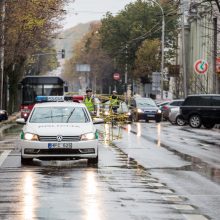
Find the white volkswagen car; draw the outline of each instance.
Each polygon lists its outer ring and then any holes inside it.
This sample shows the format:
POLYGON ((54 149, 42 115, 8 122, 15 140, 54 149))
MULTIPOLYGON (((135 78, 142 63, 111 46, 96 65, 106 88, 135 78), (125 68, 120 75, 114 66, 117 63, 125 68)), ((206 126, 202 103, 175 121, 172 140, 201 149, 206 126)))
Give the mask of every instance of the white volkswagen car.
POLYGON ((23 123, 25 124, 21 133, 21 162, 24 164, 31 161, 34 158, 73 158, 77 159, 84 158, 88 159, 88 163, 92 163, 94 164, 98 163, 98 135, 90 115, 85 105, 83 104, 71 102, 53 102, 48 103, 43 103, 35 105, 26 123, 23 119, 17 119, 17 123, 23 123))

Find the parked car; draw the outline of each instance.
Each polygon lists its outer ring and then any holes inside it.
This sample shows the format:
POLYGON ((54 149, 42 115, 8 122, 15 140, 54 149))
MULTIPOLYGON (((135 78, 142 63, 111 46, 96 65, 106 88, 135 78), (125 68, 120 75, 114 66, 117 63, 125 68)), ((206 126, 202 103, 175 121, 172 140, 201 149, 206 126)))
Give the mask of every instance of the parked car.
POLYGON ((0 110, 0 121, 5 120, 9 119, 8 118, 8 114, 6 110, 0 110))
POLYGON ((168 119, 171 123, 172 124, 176 124, 180 126, 182 126, 186 124, 186 121, 185 121, 180 113, 180 107, 173 107, 175 108, 171 108, 169 113, 169 117, 168 119))
POLYGON ((215 125, 220 123, 220 95, 216 94, 204 94, 200 95, 192 95, 188 96, 180 107, 180 112, 184 119, 188 122, 190 126, 194 128, 199 128, 202 124, 205 128, 209 129, 213 128, 215 125))
POLYGON ((161 110, 162 110, 163 119, 166 120, 170 119, 169 118, 169 113, 172 108, 176 107, 181 106, 182 102, 183 104, 184 99, 179 99, 171 101, 165 105, 163 105, 161 110))
POLYGON ((84 158, 88 159, 88 162, 94 164, 98 163, 98 138, 97 131, 94 125, 95 121, 93 121, 85 105, 80 103, 70 102, 56 102, 54 103, 46 103, 36 104, 31 112, 30 116, 26 123, 24 118, 17 119, 17 123, 24 124, 26 125, 22 128, 20 145, 21 147, 21 162, 24 164, 28 163, 34 159, 32 158, 73 158, 75 159, 84 158))
POLYGON ((155 120, 156 122, 160 122, 162 116, 161 111, 154 101, 154 100, 150 98, 140 97, 136 97, 131 100, 131 110, 132 120, 136 122, 140 120, 146 120, 144 121, 155 120))

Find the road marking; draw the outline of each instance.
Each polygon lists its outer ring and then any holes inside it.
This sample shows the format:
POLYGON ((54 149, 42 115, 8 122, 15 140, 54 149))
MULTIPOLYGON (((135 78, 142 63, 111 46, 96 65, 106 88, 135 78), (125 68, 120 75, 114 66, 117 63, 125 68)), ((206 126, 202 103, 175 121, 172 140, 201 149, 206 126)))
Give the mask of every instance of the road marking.
POLYGON ((166 185, 159 183, 150 183, 146 184, 149 185, 151 187, 164 187, 166 185))
POLYGON ((163 196, 163 199, 167 201, 176 202, 180 202, 184 201, 181 197, 177 196, 163 196))
POLYGON ((186 220, 208 220, 205 216, 201 215, 187 214, 182 215, 184 216, 186 220))
POLYGON ((175 204, 177 205, 172 205, 172 207, 178 210, 184 210, 187 211, 185 210, 190 211, 195 209, 190 205, 181 205, 175 204))
POLYGON ((164 194, 171 194, 174 192, 168 189, 154 189, 150 191, 152 191, 152 192, 164 194))
POLYGON ((1 166, 9 154, 10 154, 11 150, 6 150, 1 154, 0 159, 0 168, 1 166))

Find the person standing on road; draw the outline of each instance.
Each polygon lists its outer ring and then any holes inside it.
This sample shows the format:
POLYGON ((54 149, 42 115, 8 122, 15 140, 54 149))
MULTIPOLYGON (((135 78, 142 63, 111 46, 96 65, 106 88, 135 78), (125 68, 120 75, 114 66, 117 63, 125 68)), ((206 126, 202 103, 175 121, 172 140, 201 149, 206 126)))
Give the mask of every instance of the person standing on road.
POLYGON ((86 96, 84 97, 84 101, 83 101, 87 108, 89 112, 93 114, 95 110, 95 101, 93 96, 92 95, 92 89, 88 88, 86 90, 86 96))
POLYGON ((117 113, 117 109, 119 108, 119 97, 117 95, 117 91, 114 90, 112 93, 112 95, 110 97, 110 106, 111 108, 114 113, 117 113))

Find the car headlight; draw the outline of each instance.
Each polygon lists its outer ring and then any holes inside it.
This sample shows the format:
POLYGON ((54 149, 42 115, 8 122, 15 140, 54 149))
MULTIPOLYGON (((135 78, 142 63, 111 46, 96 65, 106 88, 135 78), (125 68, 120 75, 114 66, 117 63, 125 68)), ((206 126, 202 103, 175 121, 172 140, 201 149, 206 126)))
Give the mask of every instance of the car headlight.
POLYGON ((0 109, 0 114, 5 114, 5 112, 1 110, 0 109))
POLYGON ((24 140, 35 141, 39 141, 38 135, 30 133, 24 133, 24 140))
POLYGON ((131 112, 129 112, 125 113, 129 116, 131 115, 131 112))
POLYGON ((139 113, 143 113, 143 110, 141 109, 137 109, 138 114, 139 113))
POLYGON ((96 139, 96 137, 95 133, 87 133, 82 135, 81 136, 81 140, 92 140, 96 139))
POLYGON ((157 113, 161 114, 159 113, 161 113, 163 112, 159 109, 158 108, 157 113))

